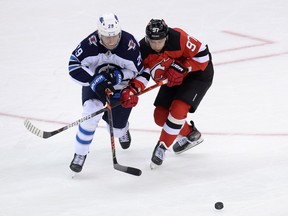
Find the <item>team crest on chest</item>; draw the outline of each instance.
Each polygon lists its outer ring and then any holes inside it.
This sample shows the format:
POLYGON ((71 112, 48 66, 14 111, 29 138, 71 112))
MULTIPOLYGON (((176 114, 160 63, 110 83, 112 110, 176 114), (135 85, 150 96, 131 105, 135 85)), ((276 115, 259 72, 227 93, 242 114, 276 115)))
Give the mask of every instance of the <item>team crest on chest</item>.
POLYGON ((165 75, 166 71, 169 67, 171 65, 172 59, 171 60, 168 56, 168 58, 163 59, 152 67, 150 71, 150 74, 153 80, 157 82, 158 81, 164 80, 165 79, 165 75))

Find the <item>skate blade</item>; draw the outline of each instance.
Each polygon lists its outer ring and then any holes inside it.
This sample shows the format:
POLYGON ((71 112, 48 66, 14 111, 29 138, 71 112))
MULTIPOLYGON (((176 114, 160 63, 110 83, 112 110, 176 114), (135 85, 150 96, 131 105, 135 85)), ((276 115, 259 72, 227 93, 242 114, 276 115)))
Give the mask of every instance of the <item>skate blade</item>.
POLYGON ((157 167, 160 166, 152 162, 150 164, 150 169, 153 170, 157 167))
POLYGON ((180 154, 198 145, 204 141, 204 140, 205 139, 201 138, 195 142, 191 143, 186 147, 188 148, 182 149, 184 150, 177 152, 173 152, 176 154, 180 154))
POLYGON ((72 171, 71 172, 71 178, 74 179, 76 178, 77 174, 76 172, 72 171))

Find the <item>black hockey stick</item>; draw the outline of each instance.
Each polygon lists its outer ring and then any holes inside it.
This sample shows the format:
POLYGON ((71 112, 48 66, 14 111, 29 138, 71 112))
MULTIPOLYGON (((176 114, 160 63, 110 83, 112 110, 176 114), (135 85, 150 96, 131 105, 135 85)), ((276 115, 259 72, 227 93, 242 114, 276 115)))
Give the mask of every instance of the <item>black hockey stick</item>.
MULTIPOLYGON (((104 108, 86 116, 75 121, 65 126, 55 130, 51 131, 45 131, 40 129, 33 125, 29 119, 26 119, 24 123, 24 125, 27 129, 28 130, 35 135, 45 139, 53 136, 70 128, 76 126, 85 121, 94 117, 95 116, 104 112, 108 109, 106 105, 104 108)), ((149 87, 148 87, 136 95, 140 95, 150 91, 162 85, 167 83, 166 79, 165 81, 161 81, 149 87)), ((110 108, 113 108, 120 105, 121 103, 120 101, 116 103, 110 108)))
POLYGON ((139 169, 131 167, 121 165, 117 162, 115 144, 113 127, 113 123, 112 108, 110 102, 110 97, 113 93, 108 89, 106 89, 106 102, 108 121, 110 134, 111 146, 112 151, 113 165, 114 169, 133 175, 138 176, 140 176, 142 173, 143 172, 139 169))

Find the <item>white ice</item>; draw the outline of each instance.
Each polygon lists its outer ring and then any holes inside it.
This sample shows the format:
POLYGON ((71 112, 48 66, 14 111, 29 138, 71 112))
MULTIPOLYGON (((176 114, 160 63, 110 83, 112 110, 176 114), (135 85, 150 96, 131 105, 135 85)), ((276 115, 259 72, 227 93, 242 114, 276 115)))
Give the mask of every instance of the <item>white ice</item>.
POLYGON ((57 216, 91 215, 160 216, 190 215, 205 216, 255 216, 288 215, 288 104, 287 100, 288 84, 288 29, 288 0, 245 0, 233 1, 229 0, 207 1, 193 0, 165 1, 149 0, 141 2, 129 0, 121 1, 113 0, 99 1, 87 0, 79 1, 57 0, 0 0, 0 139, 0 216, 57 216), (23 125, 24 119, 29 118, 38 127, 45 130, 54 130, 81 117, 81 87, 69 78, 67 68, 69 55, 82 39, 95 30, 97 18, 102 12, 116 12, 124 29, 132 33, 139 39, 143 38, 145 26, 151 18, 163 18, 172 27, 181 27, 195 37, 209 45, 215 66, 215 81, 195 114, 190 114, 188 119, 193 119, 204 138, 205 142, 179 156, 169 152, 161 168, 151 171, 149 167, 151 154, 161 131, 153 122, 153 100, 158 90, 142 95, 139 104, 133 111, 130 121, 133 142, 130 150, 122 150, 116 142, 116 152, 119 163, 143 169, 143 176, 137 177, 113 170, 109 137, 103 122, 97 131, 82 173, 72 179, 69 167, 73 154, 73 143, 76 127, 48 139, 42 139, 28 132, 23 125), (224 209, 220 211, 213 209, 216 201, 224 202, 224 209))

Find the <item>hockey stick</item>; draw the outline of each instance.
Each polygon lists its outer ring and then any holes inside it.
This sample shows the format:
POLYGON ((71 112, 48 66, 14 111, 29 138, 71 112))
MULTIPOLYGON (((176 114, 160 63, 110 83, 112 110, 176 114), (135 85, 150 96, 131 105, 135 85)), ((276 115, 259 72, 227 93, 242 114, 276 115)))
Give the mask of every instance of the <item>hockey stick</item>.
MULTIPOLYGON (((48 132, 50 131, 45 131, 40 129, 33 125, 29 119, 26 119, 24 123, 24 125, 27 129, 29 131, 35 135, 45 139, 53 136, 70 128, 76 126, 85 121, 94 117, 95 116, 104 112, 108 109, 106 105, 104 108, 86 116, 75 121, 65 126, 55 130, 48 132)), ((145 89, 137 94, 138 96, 150 91, 162 85, 167 83, 167 80, 163 80, 145 89)), ((120 105, 121 103, 119 100, 118 102, 114 104, 111 108, 113 108, 120 105)))
POLYGON ((139 169, 131 167, 121 165, 117 162, 115 144, 113 127, 113 123, 112 108, 110 102, 110 97, 113 93, 108 89, 106 91, 106 103, 109 128, 110 133, 111 147, 112 151, 113 165, 114 169, 118 170, 119 171, 125 172, 132 175, 139 176, 142 174, 142 171, 139 169))

